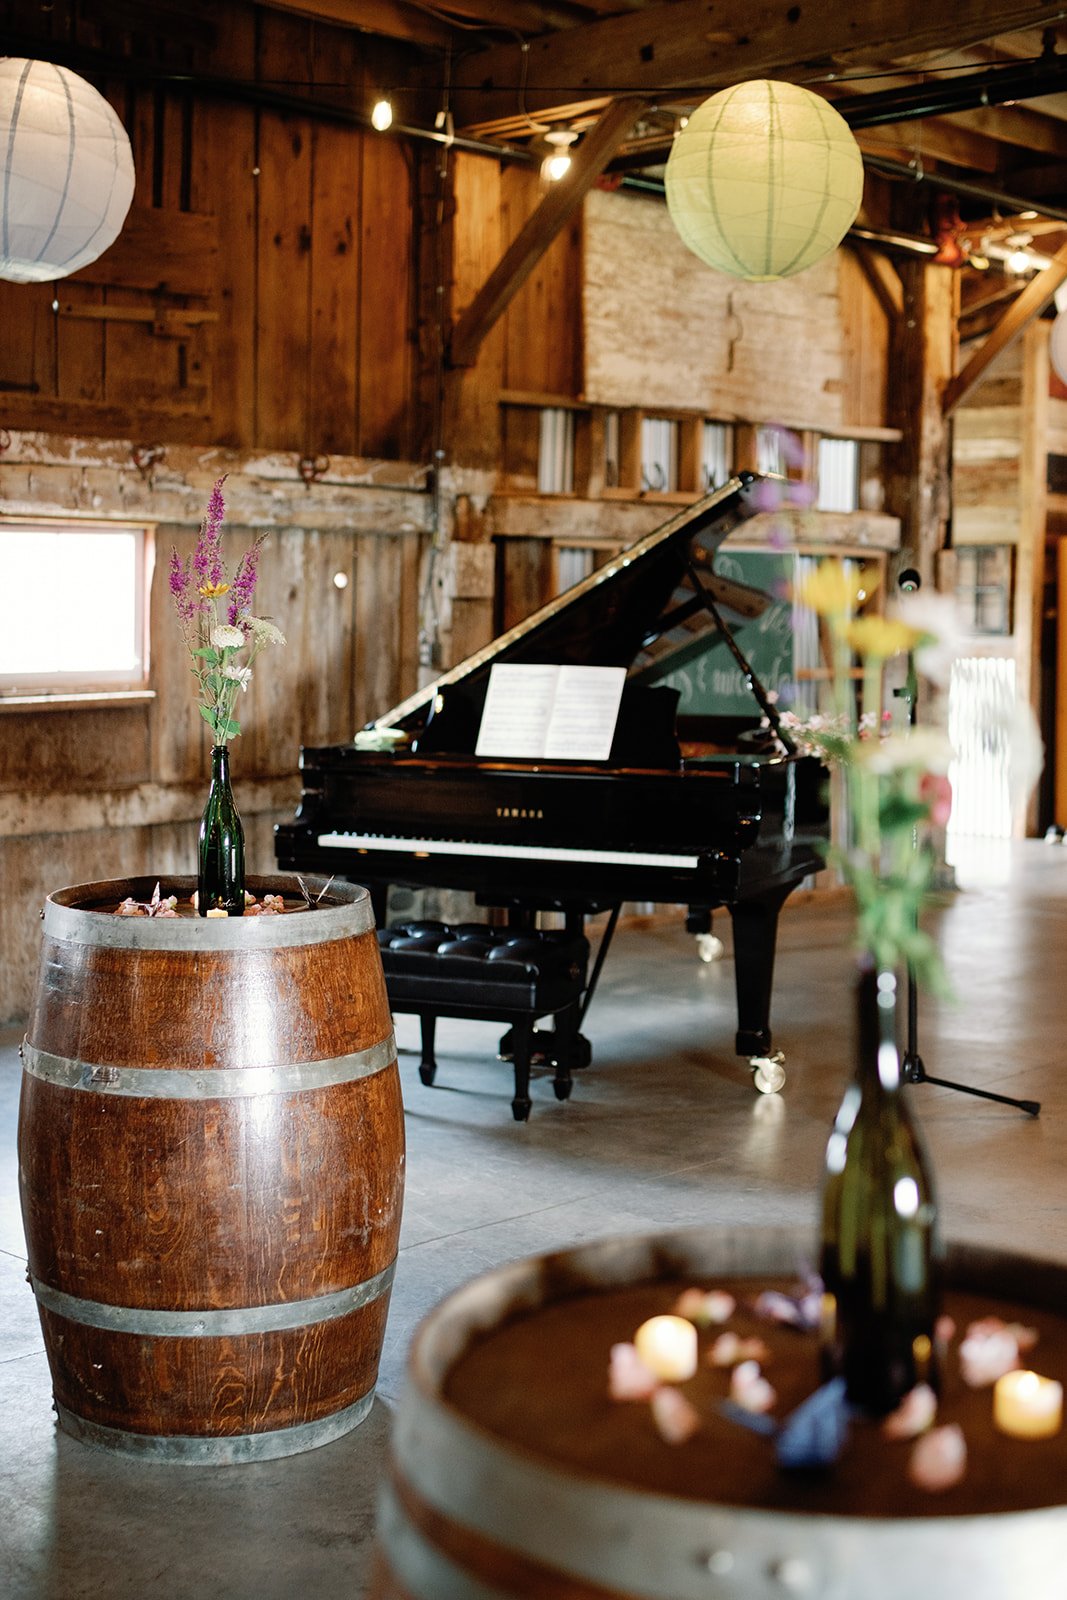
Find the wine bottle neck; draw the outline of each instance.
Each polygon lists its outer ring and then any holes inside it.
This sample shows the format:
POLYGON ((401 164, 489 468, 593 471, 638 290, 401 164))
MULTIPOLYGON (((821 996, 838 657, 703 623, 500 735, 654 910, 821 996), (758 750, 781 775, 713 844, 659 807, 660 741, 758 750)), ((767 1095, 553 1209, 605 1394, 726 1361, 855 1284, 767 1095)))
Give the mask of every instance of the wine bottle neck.
POLYGON ((218 745, 212 748, 211 754, 212 780, 216 781, 225 782, 229 780, 229 753, 228 746, 218 745))
POLYGON ((858 1060, 862 1078, 881 1087, 885 1092, 895 1092, 901 1085, 900 1060, 896 1032, 897 983, 895 973, 866 966, 861 972, 857 988, 858 1028, 858 1060))

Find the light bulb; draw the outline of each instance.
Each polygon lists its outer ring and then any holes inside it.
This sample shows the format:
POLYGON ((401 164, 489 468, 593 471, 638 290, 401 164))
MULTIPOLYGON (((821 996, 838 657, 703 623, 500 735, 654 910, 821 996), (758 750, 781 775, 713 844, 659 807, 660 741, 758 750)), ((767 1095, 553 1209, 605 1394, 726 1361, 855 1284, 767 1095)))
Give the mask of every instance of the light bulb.
POLYGON ((1030 270, 1032 264, 1026 249, 1019 249, 1012 252, 1007 258, 1005 265, 1010 272, 1020 275, 1030 270))
POLYGON ((571 166, 570 146, 574 143, 578 136, 576 132, 566 129, 556 128, 548 131, 545 135, 545 143, 551 147, 551 151, 543 161, 541 171, 543 179, 550 181, 557 181, 563 177, 571 166))
POLYGON ((372 126, 378 131, 384 131, 391 126, 393 118, 393 111, 389 99, 382 98, 375 103, 371 115, 372 126))

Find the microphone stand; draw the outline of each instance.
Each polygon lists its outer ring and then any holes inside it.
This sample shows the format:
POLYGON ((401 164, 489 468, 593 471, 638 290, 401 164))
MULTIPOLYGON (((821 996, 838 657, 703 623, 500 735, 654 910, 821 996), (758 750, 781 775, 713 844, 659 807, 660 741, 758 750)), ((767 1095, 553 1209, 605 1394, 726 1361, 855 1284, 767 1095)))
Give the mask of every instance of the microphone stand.
MULTIPOLYGON (((918 997, 914 970, 909 962, 907 966, 907 1042, 901 1066, 902 1080, 907 1083, 929 1083, 1014 1107, 1033 1117, 1040 1113, 1040 1102, 1012 1097, 932 1076, 927 1072, 918 1048, 918 997)), ((918 679, 913 652, 909 651, 907 657, 907 676, 903 686, 893 691, 895 696, 906 701, 909 727, 915 728, 917 717, 918 679)), ((904 592, 915 592, 920 586, 920 575, 913 569, 907 569, 898 577, 898 587, 904 592)))

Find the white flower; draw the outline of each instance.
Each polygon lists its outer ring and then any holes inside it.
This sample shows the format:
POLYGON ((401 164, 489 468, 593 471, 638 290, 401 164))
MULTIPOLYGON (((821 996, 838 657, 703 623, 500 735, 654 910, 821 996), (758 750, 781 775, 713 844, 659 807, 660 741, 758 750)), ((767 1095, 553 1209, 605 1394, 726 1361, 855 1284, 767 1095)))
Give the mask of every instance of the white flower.
POLYGON ((223 668, 222 676, 239 684, 242 692, 246 691, 252 676, 251 668, 231 664, 223 668))
POLYGON ((933 591, 923 590, 900 594, 891 613, 926 637, 915 649, 915 662, 919 673, 941 687, 948 687, 954 661, 961 656, 970 653, 973 647, 965 627, 963 618, 954 597, 933 591))
POLYGON ((284 645, 286 640, 280 629, 272 622, 265 618, 249 617, 247 623, 257 646, 261 648, 268 645, 284 645))
POLYGON ((217 650, 221 650, 241 647, 245 642, 245 637, 241 629, 225 624, 214 627, 210 636, 211 645, 217 650))
POLYGON ((921 726, 906 731, 892 733, 883 738, 866 741, 860 746, 860 758, 870 772, 880 775, 887 775, 895 771, 908 768, 939 774, 947 774, 954 754, 951 742, 943 731, 932 726, 921 726))

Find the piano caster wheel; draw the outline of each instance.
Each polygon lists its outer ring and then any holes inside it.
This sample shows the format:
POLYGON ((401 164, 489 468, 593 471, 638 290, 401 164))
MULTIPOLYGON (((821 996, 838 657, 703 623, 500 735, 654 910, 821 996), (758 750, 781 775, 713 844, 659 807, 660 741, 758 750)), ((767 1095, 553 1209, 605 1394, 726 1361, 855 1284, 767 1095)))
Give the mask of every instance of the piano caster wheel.
POLYGON ((778 1051, 768 1056, 750 1058, 749 1064, 753 1072, 753 1083, 758 1092, 765 1095, 777 1094, 782 1088, 786 1080, 783 1052, 778 1051))
POLYGON ((569 1099, 572 1091, 572 1083, 569 1077, 564 1079, 557 1078, 553 1080, 553 1089, 557 1100, 564 1101, 569 1099))
POLYGON ((725 947, 723 943, 715 934, 708 932, 695 935, 698 955, 701 961, 705 963, 710 963, 719 959, 723 956, 725 947))
POLYGON ((426 1086, 430 1086, 434 1083, 436 1071, 436 1063, 430 1064, 420 1064, 418 1071, 421 1082, 426 1086))

